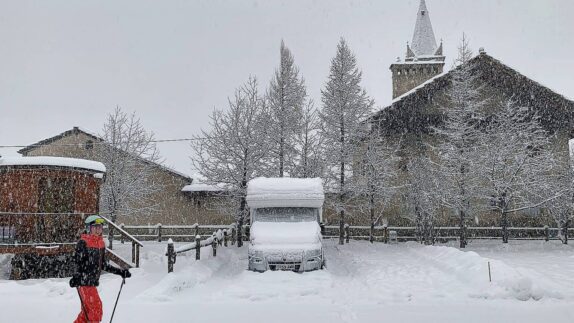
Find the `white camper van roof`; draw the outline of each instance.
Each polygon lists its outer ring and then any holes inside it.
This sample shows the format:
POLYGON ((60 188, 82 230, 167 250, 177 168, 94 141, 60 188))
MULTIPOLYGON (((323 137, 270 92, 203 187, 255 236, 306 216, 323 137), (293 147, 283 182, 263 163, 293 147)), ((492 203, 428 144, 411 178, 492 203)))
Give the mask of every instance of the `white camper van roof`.
POLYGON ((321 178, 269 178, 259 177, 248 182, 247 189, 247 193, 246 200, 250 208, 273 207, 322 207, 324 200, 324 193, 321 178))

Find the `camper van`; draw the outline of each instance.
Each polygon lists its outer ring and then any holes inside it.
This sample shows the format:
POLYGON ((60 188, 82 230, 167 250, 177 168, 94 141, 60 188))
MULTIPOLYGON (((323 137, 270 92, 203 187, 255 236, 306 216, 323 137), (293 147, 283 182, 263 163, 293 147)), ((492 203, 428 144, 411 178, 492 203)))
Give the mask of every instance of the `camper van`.
POLYGON ((324 194, 321 179, 317 178, 310 179, 290 178, 255 178, 248 183, 246 200, 250 211, 251 228, 250 232, 249 257, 249 270, 262 272, 269 270, 287 270, 301 272, 322 269, 325 263, 320 226, 322 219, 322 209, 324 201, 324 194))

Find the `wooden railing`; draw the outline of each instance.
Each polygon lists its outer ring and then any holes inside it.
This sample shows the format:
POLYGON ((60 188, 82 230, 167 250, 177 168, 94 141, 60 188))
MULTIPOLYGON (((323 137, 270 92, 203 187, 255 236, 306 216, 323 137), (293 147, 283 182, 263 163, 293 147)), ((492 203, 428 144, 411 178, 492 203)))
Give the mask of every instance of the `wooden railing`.
POLYGON ((132 246, 132 257, 131 264, 126 261, 122 258, 111 252, 113 255, 110 254, 110 256, 122 261, 123 261, 123 264, 118 263, 118 265, 122 265, 125 267, 130 266, 128 267, 132 267, 135 265, 136 268, 139 268, 140 260, 140 247, 144 247, 142 243, 132 235, 119 226, 114 223, 104 216, 99 215, 106 220, 106 224, 114 228, 120 234, 122 241, 127 240, 131 242, 132 246))
POLYGON ((217 246, 228 246, 228 240, 231 239, 231 244, 235 245, 236 229, 235 224, 231 224, 222 229, 218 229, 210 236, 202 240, 200 235, 196 235, 194 242, 175 248, 173 240, 170 238, 168 242, 166 255, 168 259, 168 273, 173 272, 173 267, 176 261, 177 254, 184 253, 188 251, 195 250, 195 259, 200 261, 201 255, 201 248, 211 246, 213 258, 217 256, 217 246))
POLYGON ((141 241, 156 241, 161 242, 170 238, 175 241, 179 241, 183 242, 190 241, 194 241, 196 236, 207 237, 211 236, 213 232, 220 229, 224 230, 229 228, 229 225, 200 225, 196 223, 191 225, 164 225, 159 223, 155 225, 130 225, 120 224, 120 228, 128 232, 133 236, 137 238, 141 241))

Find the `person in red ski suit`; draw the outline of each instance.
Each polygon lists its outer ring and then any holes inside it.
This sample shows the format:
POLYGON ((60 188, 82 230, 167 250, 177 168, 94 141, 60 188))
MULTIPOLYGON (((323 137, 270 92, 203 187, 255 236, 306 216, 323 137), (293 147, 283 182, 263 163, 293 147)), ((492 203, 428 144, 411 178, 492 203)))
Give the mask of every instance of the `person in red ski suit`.
POLYGON ((70 281, 70 287, 78 289, 82 308, 74 323, 100 322, 103 316, 102 303, 96 287, 99 285, 99 279, 102 270, 119 275, 124 278, 132 277, 129 270, 117 268, 110 265, 105 258, 105 244, 102 238, 104 219, 96 215, 87 218, 85 222, 86 226, 86 234, 82 234, 80 239, 75 248, 74 260, 76 265, 76 271, 73 275, 70 281))

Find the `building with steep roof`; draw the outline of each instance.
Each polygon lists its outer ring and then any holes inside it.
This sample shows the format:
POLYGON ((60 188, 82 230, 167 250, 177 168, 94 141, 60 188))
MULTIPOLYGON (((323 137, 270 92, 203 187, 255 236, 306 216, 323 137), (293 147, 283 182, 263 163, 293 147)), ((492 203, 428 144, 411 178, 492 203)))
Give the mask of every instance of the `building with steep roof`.
POLYGON ((431 78, 443 72, 445 57, 443 54, 443 48, 442 41, 437 48, 437 44, 425 0, 421 0, 418 11, 412 40, 411 44, 407 43, 406 53, 403 63, 399 57, 396 63, 391 64, 390 69, 392 73, 393 95, 393 99, 405 93, 431 78))
MULTIPOLYGON (((161 189, 151 194, 149 202, 155 207, 142 209, 135 214, 118 214, 117 223, 144 225, 161 223, 166 224, 192 224, 197 222, 210 221, 200 219, 190 200, 182 190, 183 187, 192 183, 191 177, 160 164, 152 162, 139 157, 137 162, 151 165, 151 180, 159 184, 161 189)), ((102 138, 86 130, 76 127, 18 150, 24 156, 50 156, 74 158, 80 158, 98 161, 99 151, 103 142, 102 138)))
MULTIPOLYGON (((391 67, 393 82, 393 100, 370 117, 370 128, 388 142, 400 142, 399 157, 400 175, 406 175, 408 171, 406 167, 409 159, 432 146, 437 148, 440 138, 436 137, 434 129, 442 127, 451 103, 447 93, 452 83, 453 71, 459 68, 464 68, 475 77, 475 81, 485 99, 484 108, 488 115, 496 115, 501 103, 512 99, 516 106, 525 108, 533 114, 537 115, 542 127, 547 131, 554 149, 564 151, 568 148, 568 139, 574 137, 574 102, 540 83, 527 77, 505 63, 497 59, 481 48, 478 54, 459 66, 443 72, 445 58, 441 45, 437 46, 425 1, 421 0, 419 8, 412 42, 407 47, 407 53, 403 62, 392 63, 391 67)), ((553 221, 547 216, 539 216, 545 213, 537 208, 511 214, 526 225, 553 225, 553 221)), ((401 214, 406 214, 405 202, 396 197, 388 206, 384 214, 391 224, 404 223, 401 214)), ((486 216, 481 219, 481 225, 498 225, 499 218, 486 216)), ((439 224, 450 225, 452 220, 445 211, 443 218, 439 219, 439 224)), ((399 187, 405 183, 396 183, 399 187)))

